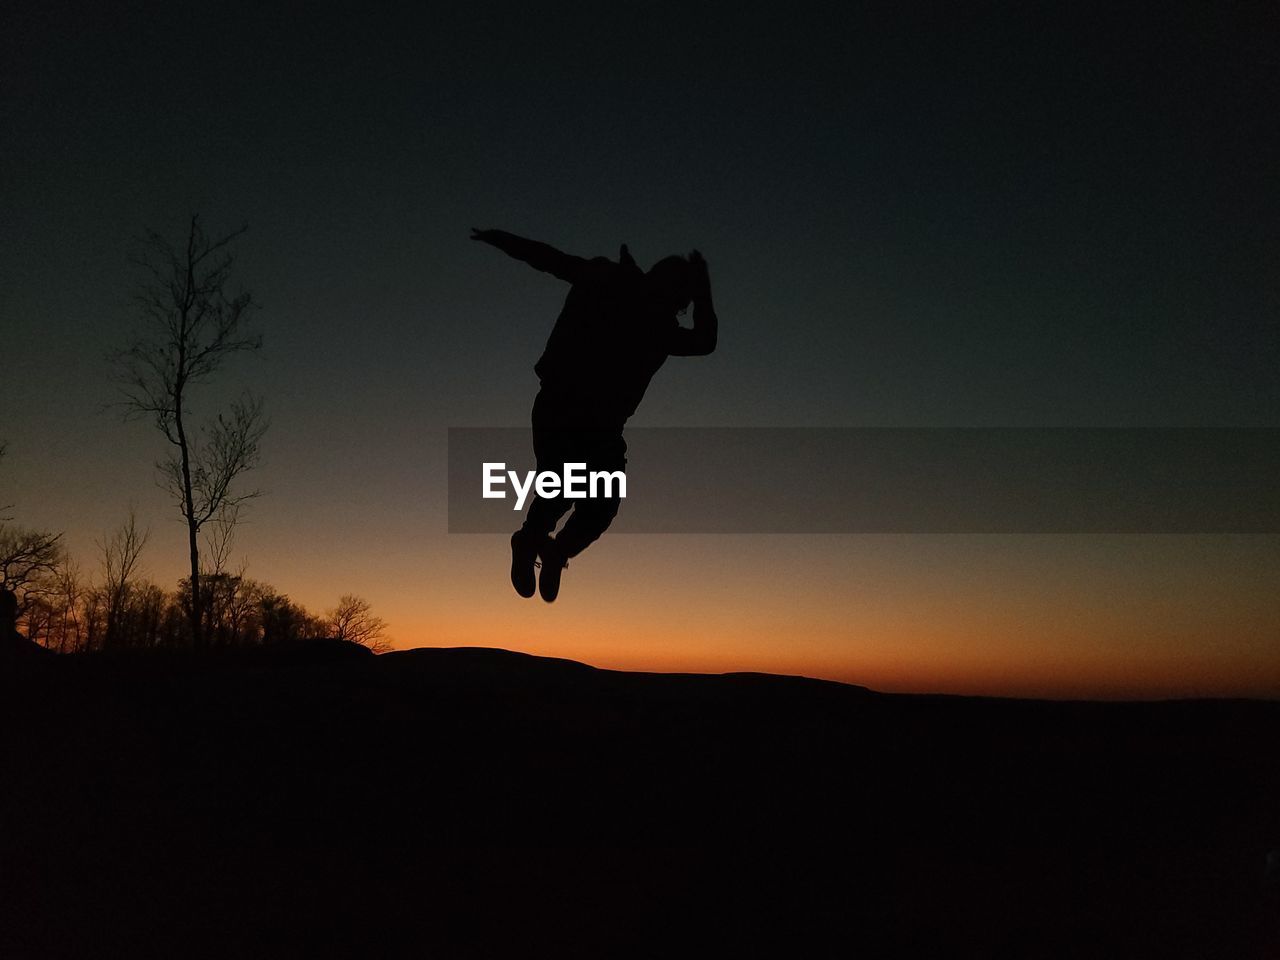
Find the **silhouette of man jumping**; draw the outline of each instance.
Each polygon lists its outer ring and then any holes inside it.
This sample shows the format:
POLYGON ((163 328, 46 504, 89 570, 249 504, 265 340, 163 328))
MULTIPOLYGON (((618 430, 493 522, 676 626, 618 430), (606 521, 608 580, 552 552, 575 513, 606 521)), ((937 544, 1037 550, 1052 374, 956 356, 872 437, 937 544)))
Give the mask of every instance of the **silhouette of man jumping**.
MULTIPOLYGON (((618 263, 603 257, 585 259, 500 230, 474 230, 471 236, 572 285, 535 370, 541 385, 532 408, 533 443, 538 471, 562 473, 565 462, 585 463, 587 471, 622 471, 626 465, 625 422, 636 410, 652 378, 668 357, 709 355, 717 344, 717 327, 706 260, 695 250, 689 256, 666 256, 644 273, 623 244, 618 263), (693 328, 681 327, 677 316, 693 304, 693 328)), ((512 537, 511 582, 521 597, 533 597, 536 560, 542 563, 535 588, 548 603, 557 597, 563 568, 606 530, 620 508, 617 495, 576 500, 534 497, 522 526, 512 537), (559 534, 553 534, 562 516, 572 510, 559 534)))

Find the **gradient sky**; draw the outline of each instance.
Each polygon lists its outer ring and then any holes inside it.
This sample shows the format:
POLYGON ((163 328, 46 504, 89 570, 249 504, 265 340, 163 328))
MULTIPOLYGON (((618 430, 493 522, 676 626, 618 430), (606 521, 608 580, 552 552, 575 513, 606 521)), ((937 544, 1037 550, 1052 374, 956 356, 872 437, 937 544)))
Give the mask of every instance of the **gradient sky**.
POLYGON ((316 610, 356 591, 389 620, 399 646, 489 644, 630 668, 802 672, 892 689, 1065 695, 1280 694, 1280 537, 608 536, 571 567, 556 605, 519 600, 507 584, 505 538, 445 534, 445 428, 526 423, 537 357, 565 293, 560 283, 467 240, 469 227, 503 227, 584 255, 613 254, 625 240, 643 264, 697 245, 710 261, 722 336, 714 357, 669 361, 633 422, 646 425, 891 426, 1280 426, 1280 124, 1280 14, 1218 5, 1015 4, 750 6, 473 4, 268 10, 265 5, 18 5, 0 26, 0 363, 0 436, 10 440, 0 490, 21 523, 58 528, 88 568, 95 540, 134 507, 153 531, 146 572, 167 585, 183 574, 183 531, 151 476, 162 442, 149 426, 118 421, 104 355, 132 330, 129 259, 146 229, 177 235, 193 210, 216 232, 249 222, 236 275, 262 304, 263 352, 231 366, 224 386, 264 391, 272 419, 257 501, 238 542, 250 572, 316 610))

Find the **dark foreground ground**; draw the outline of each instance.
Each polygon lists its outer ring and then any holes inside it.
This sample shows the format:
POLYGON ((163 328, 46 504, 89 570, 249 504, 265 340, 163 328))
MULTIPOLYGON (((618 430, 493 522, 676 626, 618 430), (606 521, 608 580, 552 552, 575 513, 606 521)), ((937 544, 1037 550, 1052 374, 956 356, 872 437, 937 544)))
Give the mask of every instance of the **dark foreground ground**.
POLYGON ((1147 704, 1060 703, 882 695, 837 683, 759 675, 694 676, 617 673, 495 650, 427 649, 375 657, 333 646, 293 652, 63 659, 0 678, 0 957, 282 957, 323 955, 453 957, 689 956, 1280 957, 1280 878, 1266 879, 1266 855, 1280 846, 1280 703, 1211 701, 1147 704))

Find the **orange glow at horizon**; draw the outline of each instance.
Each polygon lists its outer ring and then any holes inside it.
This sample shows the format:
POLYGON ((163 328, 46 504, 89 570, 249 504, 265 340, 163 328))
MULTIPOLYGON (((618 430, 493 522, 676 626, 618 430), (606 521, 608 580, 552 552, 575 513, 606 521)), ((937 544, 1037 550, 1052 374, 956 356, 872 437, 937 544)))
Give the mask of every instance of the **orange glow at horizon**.
MULTIPOLYGON (((504 536, 444 534, 430 516, 400 530, 371 531, 354 516, 337 523, 304 527, 267 517, 245 527, 243 545, 251 576, 263 579, 317 613, 346 593, 362 594, 388 623, 395 648, 485 646, 576 660, 599 668, 665 672, 769 672, 831 679, 889 692, 1069 698, 1280 697, 1280 536, 681 536, 608 534, 570 565, 557 603, 517 598, 507 581, 508 547, 504 536), (351 560, 357 534, 376 546, 351 560)), ((157 527, 145 573, 161 584, 176 582, 183 560, 180 532, 175 524, 157 527)), ((90 545, 71 543, 76 556, 93 556, 90 545)))
POLYGON ((1087 699, 1153 699, 1192 697, 1280 697, 1280 667, 1259 671, 1253 663, 1205 656, 1188 658, 1124 655, 1049 659, 1031 664, 1019 657, 937 657, 927 652, 927 637, 881 637, 876 644, 861 644, 851 637, 847 646, 857 651, 846 656, 812 651, 824 637, 792 636, 781 649, 744 629, 734 648, 705 649, 706 634, 670 635, 658 644, 640 630, 611 629, 604 640, 587 631, 551 637, 530 631, 524 637, 500 626, 494 630, 471 619, 417 625, 401 623, 395 645, 397 651, 425 647, 497 647, 535 655, 575 660, 603 669, 648 672, 701 673, 759 672, 814 677, 867 687, 880 692, 1087 699))
POLYGON ((420 646, 492 646, 584 662, 600 668, 668 672, 771 672, 838 680, 883 691, 1067 698, 1154 698, 1199 696, 1280 696, 1280 595, 1270 590, 1280 566, 1275 538, 860 538, 733 538, 606 537, 567 570, 563 597, 552 606, 515 597, 505 579, 505 542, 492 537, 450 539, 457 579, 450 578, 449 604, 425 613, 421 607, 390 611, 398 649, 420 646), (758 561, 772 557, 780 569, 772 570, 758 561))

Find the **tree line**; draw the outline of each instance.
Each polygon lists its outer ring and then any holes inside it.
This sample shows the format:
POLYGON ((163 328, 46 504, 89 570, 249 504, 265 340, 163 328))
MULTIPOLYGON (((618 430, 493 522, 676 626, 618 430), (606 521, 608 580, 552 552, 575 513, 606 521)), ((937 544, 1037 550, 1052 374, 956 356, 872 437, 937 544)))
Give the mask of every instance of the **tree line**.
MULTIPOLYGON (((268 426, 262 397, 246 394, 199 418, 196 413, 202 390, 235 355, 259 350, 263 339, 249 322, 257 306, 250 292, 232 291, 233 245, 247 228, 210 238, 197 216, 191 217, 184 239, 173 244, 157 233, 148 234, 142 255, 134 261, 141 274, 133 292, 138 322, 130 340, 108 358, 119 390, 116 400, 125 420, 148 420, 164 440, 164 454, 156 463, 158 485, 168 494, 186 530, 189 572, 169 591, 141 575, 141 560, 150 532, 139 528, 132 512, 117 529, 97 540, 97 565, 91 576, 66 552, 62 534, 14 525, 8 507, 0 507, 0 585, 18 595, 20 624, 31 639, 57 652, 279 644, 325 637, 360 643, 380 652, 390 647, 385 622, 372 614, 368 601, 348 594, 322 616, 312 613, 266 583, 248 577, 244 565, 231 569, 235 531, 245 509, 261 492, 244 486, 244 476, 257 465, 268 426)), ((7 451, 0 442, 0 461, 7 451)))

